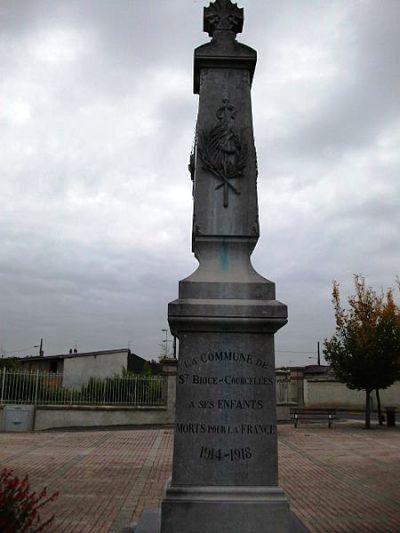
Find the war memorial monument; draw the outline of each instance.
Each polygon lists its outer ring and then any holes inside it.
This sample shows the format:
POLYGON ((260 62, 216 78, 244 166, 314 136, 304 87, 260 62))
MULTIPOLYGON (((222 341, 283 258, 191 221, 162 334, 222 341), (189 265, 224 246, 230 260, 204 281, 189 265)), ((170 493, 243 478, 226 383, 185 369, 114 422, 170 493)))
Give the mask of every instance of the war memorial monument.
POLYGON ((287 307, 275 299, 275 285, 257 273, 252 266, 250 257, 259 237, 257 190, 257 163, 252 124, 251 89, 257 58, 256 51, 236 40, 243 27, 243 10, 229 0, 217 0, 204 9, 204 29, 212 40, 197 48, 194 55, 194 93, 199 95, 199 102, 195 144, 189 167, 193 182, 194 211, 193 218, 192 250, 200 265, 194 273, 179 283, 179 298, 169 304, 168 317, 171 330, 179 339, 179 356, 177 378, 176 418, 172 478, 167 487, 160 514, 144 513, 135 531, 139 533, 274 533, 304 530, 290 511, 287 498, 278 485, 274 342, 274 333, 287 323, 287 307))

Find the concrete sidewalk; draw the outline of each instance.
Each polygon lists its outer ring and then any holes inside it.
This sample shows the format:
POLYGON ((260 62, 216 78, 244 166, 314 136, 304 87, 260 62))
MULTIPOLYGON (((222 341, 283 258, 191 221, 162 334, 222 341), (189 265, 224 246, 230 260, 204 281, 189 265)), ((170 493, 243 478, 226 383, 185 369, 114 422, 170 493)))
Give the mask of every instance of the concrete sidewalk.
MULTIPOLYGON (((171 430, 155 430, 135 430, 33 433, 28 434, 0 433, 0 466, 14 469, 16 474, 22 477, 28 474, 33 487, 38 490, 46 486, 50 492, 60 491, 60 496, 47 510, 57 516, 50 531, 59 532, 119 532, 137 519, 145 507, 159 506, 165 483, 171 472, 173 434, 171 430)), ((290 499, 292 508, 311 532, 400 532, 400 428, 383 428, 366 431, 359 422, 338 424, 332 429, 314 425, 304 425, 296 430, 289 425, 279 426, 279 447, 280 483, 290 499)))

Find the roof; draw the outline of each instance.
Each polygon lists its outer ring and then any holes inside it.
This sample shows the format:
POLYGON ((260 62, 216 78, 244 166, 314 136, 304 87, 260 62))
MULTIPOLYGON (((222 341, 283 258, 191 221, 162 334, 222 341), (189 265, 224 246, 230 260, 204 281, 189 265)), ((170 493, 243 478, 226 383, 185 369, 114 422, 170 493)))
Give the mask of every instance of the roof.
POLYGON ((304 367, 304 373, 307 374, 319 374, 317 375, 324 374, 328 374, 330 371, 330 366, 326 365, 309 365, 304 367))
POLYGON ((21 361, 40 361, 52 359, 64 359, 69 358, 84 357, 101 355, 114 354, 124 352, 126 352, 128 355, 132 353, 132 355, 136 357, 141 357, 135 354, 134 354, 127 348, 123 348, 121 349, 117 349, 96 351, 79 353, 73 353, 63 354, 44 356, 29 356, 18 359, 21 361))

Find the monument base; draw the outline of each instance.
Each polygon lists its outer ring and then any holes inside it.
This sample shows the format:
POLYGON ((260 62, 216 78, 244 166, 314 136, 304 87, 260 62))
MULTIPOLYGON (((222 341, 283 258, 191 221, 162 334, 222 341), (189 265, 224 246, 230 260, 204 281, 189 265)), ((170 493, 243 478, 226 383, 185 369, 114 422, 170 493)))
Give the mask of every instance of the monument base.
POLYGON ((235 533, 307 533, 308 529, 300 521, 289 509, 287 498, 279 487, 223 487, 219 486, 207 487, 171 487, 169 484, 162 505, 161 513, 159 509, 149 509, 144 512, 134 532, 141 533, 232 533, 232 524, 235 524, 235 533))

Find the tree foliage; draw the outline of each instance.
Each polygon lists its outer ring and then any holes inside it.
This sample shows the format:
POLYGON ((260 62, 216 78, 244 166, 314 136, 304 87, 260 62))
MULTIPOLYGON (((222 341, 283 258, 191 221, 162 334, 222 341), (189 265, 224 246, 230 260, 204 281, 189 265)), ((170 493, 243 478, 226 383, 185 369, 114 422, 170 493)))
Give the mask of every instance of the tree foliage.
POLYGON ((1 358, 0 361, 0 369, 6 368, 4 369, 8 370, 17 370, 21 368, 21 364, 18 358, 14 357, 8 357, 4 358, 1 358))
POLYGON ((350 389, 366 390, 366 426, 369 427, 369 396, 372 390, 384 389, 390 386, 396 379, 400 378, 400 309, 394 302, 393 289, 388 289, 385 293, 377 294, 373 288, 366 286, 364 277, 360 275, 354 275, 355 295, 348 298, 348 309, 344 309, 341 304, 339 286, 337 282, 333 282, 332 297, 332 302, 334 306, 336 325, 336 332, 330 339, 326 339, 324 345, 324 352, 326 360, 330 363, 338 379, 346 384, 350 389))

